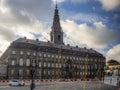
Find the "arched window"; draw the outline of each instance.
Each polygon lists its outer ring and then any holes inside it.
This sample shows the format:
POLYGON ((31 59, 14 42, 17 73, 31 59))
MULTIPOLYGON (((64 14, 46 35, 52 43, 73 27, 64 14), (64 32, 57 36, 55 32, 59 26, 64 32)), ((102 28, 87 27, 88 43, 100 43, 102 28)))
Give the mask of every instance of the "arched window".
POLYGON ((23 66, 23 61, 22 57, 19 61, 19 65, 22 66, 23 66))

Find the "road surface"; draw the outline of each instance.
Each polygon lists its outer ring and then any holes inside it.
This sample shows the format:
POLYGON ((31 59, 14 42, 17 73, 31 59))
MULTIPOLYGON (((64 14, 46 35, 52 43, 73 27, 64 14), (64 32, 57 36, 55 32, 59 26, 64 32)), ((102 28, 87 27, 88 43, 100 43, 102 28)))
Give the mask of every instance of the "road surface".
MULTIPOLYGON (((33 90, 120 90, 120 89, 119 89, 115 86, 108 85, 106 84, 101 83, 103 82, 97 81, 79 81, 75 82, 61 82, 47 83, 41 83, 35 86, 37 87, 33 90)), ((23 87, 16 86, 14 87, 8 86, 0 86, 0 90, 30 90, 30 89, 29 85, 27 85, 23 87)))

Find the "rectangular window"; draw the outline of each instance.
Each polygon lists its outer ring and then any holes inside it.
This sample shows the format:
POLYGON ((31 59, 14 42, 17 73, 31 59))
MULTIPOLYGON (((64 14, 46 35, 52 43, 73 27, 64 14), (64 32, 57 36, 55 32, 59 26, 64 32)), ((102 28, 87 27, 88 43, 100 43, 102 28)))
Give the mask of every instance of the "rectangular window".
POLYGON ((52 75, 54 75, 54 71, 52 71, 52 75))
POLYGON ((44 69, 44 74, 45 76, 46 72, 44 69))
POLYGON ((50 75, 50 71, 48 71, 48 75, 50 75))
POLYGON ((23 51, 20 51, 20 55, 23 55, 23 51))
POLYGON ((52 67, 54 67, 54 63, 52 63, 52 67))
POLYGON ((36 56, 36 53, 34 51, 33 56, 36 56))
POLYGON ((70 57, 67 56, 66 58, 68 59, 70 57))
POLYGON ((56 55, 56 58, 58 58, 58 55, 56 55))
POLYGON ((39 54, 40 58, 42 55, 40 52, 39 54))
POLYGON ((39 67, 43 66, 42 65, 40 61, 39 63, 39 67))
POLYGON ((26 66, 30 66, 30 59, 27 59, 26 62, 26 66))
POLYGON ((27 55, 30 55, 30 53, 31 52, 27 51, 27 55))
POLYGON ((56 67, 57 69, 58 65, 56 62, 56 67))
POLYGON ((16 54, 16 53, 13 49, 12 54, 16 54))
POLYGON ((11 65, 14 66, 15 64, 15 60, 12 60, 11 65))
POLYGON ((23 60, 24 59, 20 58, 19 63, 20 66, 23 66, 23 60))
POLYGON ((44 67, 46 67, 46 62, 44 62, 44 67))
POLYGON ((65 64, 63 64, 64 69, 65 68, 65 64))
POLYGON ((48 63, 48 67, 50 67, 50 63, 48 63))
POLYGON ((44 54, 44 57, 46 57, 46 54, 44 54))
POLYGON ((62 66, 60 62, 59 66, 61 69, 62 66))
POLYGON ((19 75, 22 75, 23 73, 22 69, 19 69, 19 75))
POLYGON ((48 54, 48 57, 50 57, 50 54, 48 54))
POLYGON ((61 58, 61 55, 58 57, 61 58))
POLYGON ((14 74, 14 70, 11 70, 11 74, 13 75, 14 74))
POLYGON ((52 58, 54 58, 54 54, 52 54, 52 58))

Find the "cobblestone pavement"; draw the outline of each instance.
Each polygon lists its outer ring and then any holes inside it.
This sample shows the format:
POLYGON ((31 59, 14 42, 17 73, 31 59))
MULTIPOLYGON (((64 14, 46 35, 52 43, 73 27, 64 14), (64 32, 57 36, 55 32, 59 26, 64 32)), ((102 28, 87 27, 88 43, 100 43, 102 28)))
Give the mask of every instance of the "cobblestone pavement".
MULTIPOLYGON (((62 82, 48 83, 42 83, 38 84, 34 90, 120 90, 120 89, 117 88, 117 87, 109 85, 104 84, 98 81, 87 81, 89 82, 84 81, 81 81, 77 82, 62 82)), ((4 86, 0 86, 0 90, 30 90, 30 89, 29 85, 23 87, 15 86, 17 87, 4 86)))

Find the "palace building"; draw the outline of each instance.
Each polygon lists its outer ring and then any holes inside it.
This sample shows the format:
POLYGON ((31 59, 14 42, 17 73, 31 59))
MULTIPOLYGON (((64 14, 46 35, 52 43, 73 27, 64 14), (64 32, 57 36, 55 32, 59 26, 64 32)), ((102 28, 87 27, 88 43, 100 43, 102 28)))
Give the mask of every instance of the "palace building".
POLYGON ((7 63, 7 78, 11 79, 12 78, 19 78, 28 79, 31 77, 29 68, 31 65, 34 66, 35 69, 34 78, 39 79, 48 79, 67 78, 82 78, 80 79, 87 78, 93 78, 97 77, 100 78, 104 76, 105 57, 101 54, 93 49, 81 48, 78 46, 72 47, 74 46, 70 46, 70 44, 65 45, 63 39, 63 31, 60 24, 59 12, 57 6, 57 4, 55 8, 54 15, 52 29, 50 33, 50 41, 46 42, 40 41, 38 39, 34 40, 28 39, 26 37, 17 39, 18 40, 13 41, 5 52, 1 57, 1 61, 2 60, 7 63))

